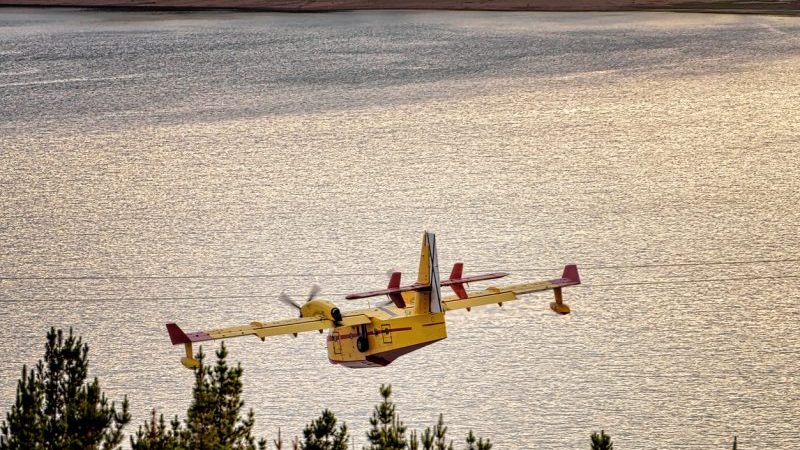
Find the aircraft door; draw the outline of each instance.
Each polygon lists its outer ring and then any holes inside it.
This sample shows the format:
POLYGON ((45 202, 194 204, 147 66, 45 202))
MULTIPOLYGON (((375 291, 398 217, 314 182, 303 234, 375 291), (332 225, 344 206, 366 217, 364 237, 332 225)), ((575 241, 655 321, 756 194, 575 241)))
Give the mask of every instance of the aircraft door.
POLYGON ((342 354, 341 343, 339 332, 333 332, 332 335, 333 348, 334 354, 342 354))

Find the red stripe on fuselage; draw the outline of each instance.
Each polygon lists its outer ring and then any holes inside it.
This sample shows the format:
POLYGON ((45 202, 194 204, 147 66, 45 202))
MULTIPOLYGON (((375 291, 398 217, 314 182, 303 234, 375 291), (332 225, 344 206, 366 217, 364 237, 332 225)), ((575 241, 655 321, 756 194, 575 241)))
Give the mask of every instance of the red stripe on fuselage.
MULTIPOLYGON (((372 335, 374 336, 378 336, 382 334, 387 334, 395 332, 406 331, 412 330, 412 327, 402 327, 400 328, 396 328, 385 330, 374 330, 365 334, 368 336, 372 335)), ((357 333, 351 333, 347 334, 342 334, 338 335, 338 340, 345 340, 357 338, 360 335, 357 333)), ((336 340, 337 336, 330 335, 327 337, 327 341, 330 342, 336 340)))

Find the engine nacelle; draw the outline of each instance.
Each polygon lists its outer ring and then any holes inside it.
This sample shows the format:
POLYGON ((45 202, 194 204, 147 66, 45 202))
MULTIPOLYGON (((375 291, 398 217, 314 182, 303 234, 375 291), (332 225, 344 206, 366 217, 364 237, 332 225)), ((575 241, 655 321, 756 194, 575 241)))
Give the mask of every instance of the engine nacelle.
POLYGON ((303 304, 300 310, 300 317, 323 317, 336 323, 342 322, 342 315, 339 309, 330 301, 319 299, 314 299, 303 304))

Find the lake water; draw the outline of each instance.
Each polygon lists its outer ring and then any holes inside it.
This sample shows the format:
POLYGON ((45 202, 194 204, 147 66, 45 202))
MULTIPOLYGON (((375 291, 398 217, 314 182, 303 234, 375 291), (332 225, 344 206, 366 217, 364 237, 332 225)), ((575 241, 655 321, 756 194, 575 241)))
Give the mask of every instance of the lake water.
POLYGON ((343 306, 345 293, 384 286, 391 268, 413 274, 423 229, 436 231, 443 273, 456 259, 466 262, 466 272, 507 270, 513 282, 557 277, 563 263, 578 262, 585 284, 564 291, 574 313, 563 318, 548 311, 549 295, 531 295, 516 303, 448 314, 449 339, 407 355, 384 369, 352 370, 328 364, 320 335, 229 340, 230 357, 245 367, 245 406, 255 408, 259 435, 295 435, 326 406, 348 423, 360 448, 381 383, 392 383, 401 418, 412 428, 425 428, 442 412, 457 443, 469 429, 492 439, 497 449, 586 449, 591 431, 606 430, 620 449, 688 448, 723 449, 738 435, 741 449, 800 448, 800 270, 800 19, 762 16, 649 13, 348 12, 324 14, 122 12, 2 8, 0 18, 0 407, 11 408, 20 367, 40 359, 48 327, 72 327, 89 343, 92 370, 112 400, 128 394, 134 416, 131 433, 153 407, 169 416, 186 413, 193 376, 178 363, 183 349, 170 345, 163 323, 175 320, 188 331, 293 316, 276 298, 282 290, 301 297, 317 281, 326 297, 343 306))

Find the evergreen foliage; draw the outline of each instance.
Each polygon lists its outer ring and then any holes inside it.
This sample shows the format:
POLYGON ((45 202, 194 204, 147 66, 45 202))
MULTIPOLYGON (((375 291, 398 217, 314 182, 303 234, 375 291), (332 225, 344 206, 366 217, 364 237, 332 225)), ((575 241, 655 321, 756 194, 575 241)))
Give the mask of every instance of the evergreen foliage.
POLYGON ((338 430, 336 429, 337 420, 331 410, 325 409, 320 417, 307 425, 303 431, 303 440, 300 444, 300 450, 347 450, 349 438, 346 425, 343 423, 338 430))
POLYGON ((443 414, 440 414, 438 421, 433 430, 434 444, 434 450, 453 450, 452 439, 449 444, 447 446, 446 439, 446 434, 447 428, 444 424, 443 418, 443 414))
POLYGON ((127 397, 123 402, 121 411, 117 411, 114 401, 109 405, 96 377, 91 383, 86 382, 88 367, 88 346, 71 331, 65 340, 62 331, 51 328, 47 335, 44 360, 40 360, 35 369, 28 370, 24 365, 22 375, 18 383, 16 401, 0 428, 0 450, 110 450, 118 447, 123 439, 122 429, 130 420, 127 397))
MULTIPOLYGON (((283 450, 284 443, 281 437, 281 430, 279 426, 278 431, 278 435, 277 440, 272 440, 276 450, 283 450)), ((300 443, 299 439, 295 436, 290 442, 292 450, 300 450, 300 443)))
POLYGON ((156 421, 156 412, 154 408, 151 412, 151 418, 149 423, 145 422, 144 426, 139 428, 135 436, 130 437, 132 450, 181 450, 177 437, 179 433, 180 424, 177 419, 172 422, 169 430, 162 415, 156 421))
MULTIPOLYGON (((24 366, 18 383, 16 401, 0 426, 0 450, 118 450, 123 437, 122 429, 130 420, 127 397, 123 400, 121 412, 117 410, 113 402, 109 405, 96 378, 91 383, 85 382, 88 371, 88 346, 71 332, 65 340, 62 331, 51 329, 47 336, 44 361, 40 360, 34 370, 24 366)), ((153 410, 150 418, 130 438, 131 450, 267 450, 266 440, 256 441, 252 434, 255 420, 252 410, 242 419, 242 367, 229 368, 226 361, 227 353, 224 342, 216 353, 217 361, 214 366, 205 365, 202 349, 195 357, 200 363, 194 370, 195 382, 192 392, 192 402, 183 421, 176 416, 169 424, 153 410)), ((420 434, 413 430, 406 438, 407 428, 399 418, 391 398, 391 385, 380 385, 381 403, 375 406, 370 421, 371 428, 367 433, 368 445, 365 450, 453 450, 453 441, 447 441, 443 415, 439 415, 437 423, 420 434)), ((345 423, 338 427, 334 413, 325 408, 320 416, 305 427, 302 442, 296 438, 291 442, 293 450, 347 450, 350 437, 345 423)), ((471 429, 466 438, 466 450, 489 450, 493 447, 488 439, 477 438, 471 429)), ((591 433, 592 450, 613 450, 612 439, 601 430, 600 434, 591 433)), ((284 446, 279 432, 275 447, 279 450, 284 446)))
POLYGON ((613 444, 609 435, 605 434, 603 429, 600 434, 596 433, 592 433, 591 438, 591 450, 613 450, 613 444))
POLYGON ((251 409, 246 418, 241 418, 240 413, 244 403, 241 399, 242 386, 241 377, 243 370, 239 364, 236 368, 229 368, 226 361, 227 351, 223 343, 216 353, 217 363, 214 367, 204 364, 204 355, 201 350, 195 358, 201 363, 194 369, 195 383, 193 390, 193 400, 187 412, 187 419, 182 422, 176 416, 168 429, 162 415, 156 424, 154 411, 149 423, 145 423, 130 439, 132 450, 247 450, 266 449, 267 443, 262 439, 257 445, 251 431, 255 423, 254 414, 251 409))
POLYGON ((410 434, 410 435, 408 443, 408 449, 411 450, 419 450, 419 439, 416 430, 412 430, 410 434))
MULTIPOLYGON (((372 427, 367 434, 369 445, 365 450, 454 450, 452 439, 448 442, 446 436, 447 428, 444 424, 443 414, 440 414, 436 426, 426 428, 420 436, 414 429, 409 434, 408 440, 405 436, 407 427, 399 420, 394 403, 390 400, 391 392, 391 386, 380 385, 380 393, 383 399, 381 403, 375 407, 370 422, 372 427)), ((493 447, 488 439, 476 438, 471 430, 466 438, 467 450, 489 450, 493 447)))
POLYGON ((472 430, 470 430, 466 439, 467 445, 467 450, 489 450, 493 447, 488 438, 485 442, 482 438, 476 438, 472 430))
MULTIPOLYGON (((417 449, 421 443, 422 450, 453 450, 453 444, 452 440, 447 444, 446 437, 447 428, 444 424, 443 416, 441 413, 437 423, 432 429, 429 427, 425 429, 421 436, 421 441, 418 441, 416 432, 412 432, 409 448, 417 449)), ((467 438, 468 450, 474 450, 474 443, 469 442, 471 438, 474 442, 475 438, 471 430, 467 438)), ((489 450, 492 444, 485 443, 480 439, 481 445, 489 445, 489 447, 480 447, 480 450, 489 450)))
POLYGON ((370 422, 371 428, 367 433, 367 438, 370 445, 365 450, 403 450, 408 446, 405 435, 406 428, 397 416, 395 404, 390 400, 391 392, 391 385, 381 385, 380 389, 380 393, 383 399, 381 403, 375 406, 370 422))

